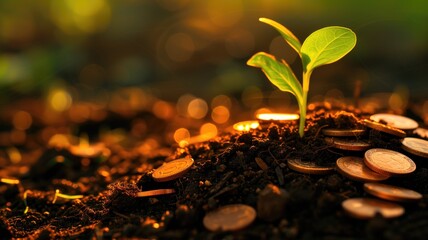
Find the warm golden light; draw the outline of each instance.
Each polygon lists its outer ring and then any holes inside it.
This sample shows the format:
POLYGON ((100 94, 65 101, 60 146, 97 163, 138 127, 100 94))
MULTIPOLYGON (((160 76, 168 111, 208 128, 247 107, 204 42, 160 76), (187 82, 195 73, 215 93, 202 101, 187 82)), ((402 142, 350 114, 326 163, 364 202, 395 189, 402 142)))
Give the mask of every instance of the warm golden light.
POLYGON ((176 142, 182 147, 188 144, 190 137, 190 133, 188 129, 184 128, 178 128, 174 133, 174 138, 175 142, 176 142))
POLYGON ((235 129, 237 131, 250 131, 252 129, 257 129, 260 125, 258 121, 256 120, 251 120, 249 121, 244 121, 236 123, 233 125, 233 129, 235 129))
POLYGON ((261 113, 256 115, 257 119, 261 120, 265 120, 282 121, 287 121, 300 119, 298 114, 280 113, 261 113))
POLYGON ((168 119, 172 118, 174 114, 174 110, 172 106, 168 102, 162 101, 157 101, 153 106, 152 110, 155 116, 162 119, 168 119))
POLYGON ((225 123, 229 120, 230 114, 229 110, 227 107, 223 106, 217 106, 212 110, 211 117, 215 123, 221 124, 225 123))
POLYGON ((216 125, 215 125, 211 123, 204 123, 200 128, 200 134, 205 136, 207 138, 212 138, 216 136, 218 131, 216 125))
POLYGON ((201 119, 205 117, 208 111, 208 107, 207 103, 203 99, 197 98, 190 101, 190 102, 187 109, 188 113, 189 116, 196 119, 201 119))
POLYGON ((229 96, 223 95, 218 95, 212 99, 211 102, 211 108, 214 108, 218 106, 223 106, 229 109, 233 108, 232 107, 232 101, 229 96))
POLYGON ((32 124, 32 117, 28 112, 24 111, 17 111, 13 116, 12 122, 15 128, 19 130, 27 130, 32 124))
POLYGON ((11 162, 11 163, 15 164, 20 162, 22 160, 22 156, 20 152, 17 148, 12 147, 7 150, 7 153, 11 162))
POLYGON ((1 178, 0 181, 1 182, 12 185, 15 185, 20 183, 20 180, 16 179, 5 178, 1 178))
POLYGON ((54 89, 50 94, 48 98, 49 99, 49 103, 53 110, 60 112, 62 112, 70 108, 70 107, 72 103, 72 99, 69 93, 63 89, 54 89))
POLYGON ((50 138, 48 142, 48 146, 52 148, 60 148, 58 149, 66 148, 70 146, 70 142, 68 138, 63 134, 55 134, 50 138))
POLYGON ((99 143, 92 145, 89 144, 89 141, 87 135, 81 135, 79 145, 73 145, 69 147, 70 152, 75 155, 81 157, 88 158, 97 157, 102 154, 102 153, 104 149, 105 148, 103 143, 99 143))

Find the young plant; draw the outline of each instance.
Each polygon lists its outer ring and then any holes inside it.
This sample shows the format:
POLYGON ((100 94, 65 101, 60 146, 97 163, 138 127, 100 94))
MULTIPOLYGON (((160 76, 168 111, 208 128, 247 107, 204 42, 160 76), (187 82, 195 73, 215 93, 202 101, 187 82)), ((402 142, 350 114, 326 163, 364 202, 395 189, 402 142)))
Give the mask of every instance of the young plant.
POLYGON ((302 85, 288 64, 283 60, 279 61, 273 56, 264 52, 255 53, 246 63, 250 66, 261 68, 269 80, 282 91, 289 92, 296 97, 300 113, 299 134, 303 138, 306 116, 306 108, 311 74, 315 68, 338 61, 353 49, 356 44, 356 36, 354 32, 348 28, 337 26, 326 27, 318 30, 309 35, 301 45, 299 40, 292 32, 282 25, 268 18, 261 18, 258 20, 272 26, 279 32, 284 39, 298 54, 301 59, 303 68, 302 75, 302 85))

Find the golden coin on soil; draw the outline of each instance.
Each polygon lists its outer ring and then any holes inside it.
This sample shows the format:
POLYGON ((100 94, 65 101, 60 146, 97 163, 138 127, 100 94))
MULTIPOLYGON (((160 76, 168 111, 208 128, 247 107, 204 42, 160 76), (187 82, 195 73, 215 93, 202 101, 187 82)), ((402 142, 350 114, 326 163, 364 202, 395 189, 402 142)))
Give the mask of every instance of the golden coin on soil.
POLYGON ((362 151, 366 150, 371 147, 370 146, 368 143, 360 140, 354 140, 342 139, 331 137, 326 137, 325 139, 326 143, 330 144, 331 145, 335 148, 344 150, 355 151, 362 151))
POLYGON ((217 209, 206 214, 203 219, 203 223, 206 228, 211 231, 235 231, 240 230, 248 226, 255 220, 256 216, 256 212, 254 208, 250 206, 243 204, 233 204, 229 205, 223 206, 217 209))
POLYGON ((349 156, 339 158, 336 162, 337 170, 343 175, 353 180, 360 181, 380 181, 385 180, 389 178, 389 176, 380 174, 373 171, 364 164, 364 159, 359 157, 349 156))
POLYGON ((385 218, 394 218, 403 215, 405 211, 403 207, 397 204, 381 200, 366 198, 352 198, 346 200, 342 202, 342 206, 345 211, 351 216, 360 219, 369 219, 374 217, 378 212, 385 218))
POLYGON ((154 190, 151 190, 138 192, 137 195, 139 197, 147 197, 163 195, 175 193, 175 190, 173 189, 158 189, 154 190))
POLYGON ((256 120, 251 120, 247 121, 244 121, 238 122, 233 125, 233 129, 237 131, 249 131, 253 129, 257 129, 260 125, 258 121, 256 120))
POLYGON ((416 170, 416 166, 414 162, 408 157, 398 152, 386 149, 376 148, 365 151, 364 158, 364 163, 372 170, 381 174, 388 175, 402 175, 411 173, 416 170))
POLYGON ((365 119, 362 122, 364 125, 370 128, 386 133, 402 138, 406 137, 406 133, 403 130, 396 128, 380 123, 371 120, 365 119))
POLYGON ((260 120, 269 121, 290 121, 299 119, 299 115, 298 114, 282 113, 259 113, 261 114, 257 114, 256 118, 260 120))
POLYGON ((415 191, 408 189, 394 186, 385 184, 375 183, 365 183, 364 186, 364 190, 372 195, 383 199, 395 201, 416 201, 422 199, 423 196, 419 193, 415 191))
POLYGON ((380 121, 386 122, 387 125, 393 127, 403 130, 413 130, 417 128, 418 127, 418 123, 412 119, 409 118, 404 116, 392 114, 382 113, 378 114, 375 114, 371 116, 370 115, 370 119, 377 122, 382 122, 380 121))
POLYGON ((408 152, 421 157, 428 158, 428 141, 426 140, 421 139, 417 138, 407 137, 402 140, 402 148, 408 152))
POLYGON ((320 166, 318 165, 314 162, 307 162, 303 161, 300 159, 288 159, 287 162, 289 168, 295 171, 307 174, 328 174, 334 172, 334 166, 320 166))
POLYGON ((162 182, 169 181, 176 179, 182 176, 190 169, 194 162, 193 158, 188 157, 184 157, 186 158, 183 158, 164 163, 163 165, 156 169, 154 171, 152 175, 153 179, 158 182, 162 182))
POLYGON ((326 128, 322 130, 322 133, 327 136, 336 137, 345 137, 360 136, 364 134, 365 134, 366 130, 360 129, 340 129, 326 128))

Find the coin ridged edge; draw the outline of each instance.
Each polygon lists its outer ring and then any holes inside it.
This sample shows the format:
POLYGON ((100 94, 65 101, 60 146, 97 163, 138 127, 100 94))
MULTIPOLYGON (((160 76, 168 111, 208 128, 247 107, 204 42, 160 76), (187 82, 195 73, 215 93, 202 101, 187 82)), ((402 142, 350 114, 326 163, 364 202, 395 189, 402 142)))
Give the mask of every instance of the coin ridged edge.
POLYGON ((398 214, 394 215, 385 215, 381 212, 383 211, 377 211, 385 218, 393 218, 398 217, 404 214, 405 210, 403 207, 395 203, 389 202, 382 200, 375 199, 369 198, 351 198, 342 202, 342 207, 348 215, 349 215, 355 218, 362 219, 364 220, 373 218, 376 214, 376 211, 373 215, 367 216, 369 215, 364 215, 357 211, 352 211, 352 209, 345 205, 350 202, 353 201, 366 201, 366 205, 367 203, 368 202, 377 202, 383 204, 387 204, 387 205, 396 207, 399 212, 398 214))
MULTIPOLYGON (((343 167, 339 166, 342 165, 341 161, 347 161, 345 160, 340 160, 345 158, 347 157, 340 157, 336 162, 337 171, 343 175, 344 176, 352 180, 366 182, 372 182, 383 181, 389 178, 389 176, 387 175, 381 174, 370 169, 370 168, 368 169, 374 172, 372 173, 374 173, 382 177, 383 178, 365 178, 362 176, 358 176, 354 174, 351 172, 345 171, 346 167, 341 168, 343 167)), ((361 164, 364 164, 364 160, 365 159, 361 158, 361 164)))
POLYGON ((320 175, 327 174, 334 172, 335 169, 334 166, 329 167, 327 166, 316 166, 310 167, 303 165, 299 165, 296 161, 295 163, 295 159, 288 159, 287 162, 288 167, 293 170, 301 173, 310 174, 320 175))
MULTIPOLYGON (((405 137, 402 141, 402 148, 406 151, 413 154, 421 157, 428 158, 428 153, 423 153, 425 152, 418 151, 412 148, 405 145, 404 143, 406 139, 405 137)), ((426 141, 427 140, 419 139, 422 141, 426 141)))
POLYGON ((366 119, 365 118, 362 122, 364 125, 370 128, 386 133, 402 138, 406 137, 406 133, 403 130, 386 125, 381 123, 366 119))
POLYGON ((190 170, 191 167, 193 166, 194 162, 193 158, 187 158, 192 161, 191 162, 186 168, 183 168, 183 170, 177 173, 171 175, 163 176, 156 176, 159 174, 156 174, 159 170, 165 166, 165 164, 169 164, 173 164, 174 161, 180 160, 182 159, 178 159, 168 162, 164 163, 164 165, 161 166, 153 171, 152 178, 157 182, 165 182, 174 180, 181 177, 190 170))
POLYGON ((364 155, 364 162, 369 168, 378 173, 390 176, 398 176, 410 174, 416 170, 416 165, 413 160, 408 157, 405 155, 395 151, 387 149, 378 148, 374 148, 374 149, 367 150, 364 155), (408 162, 410 163, 411 167, 410 169, 412 169, 410 172, 410 170, 404 173, 402 172, 393 172, 385 170, 377 166, 373 163, 373 160, 367 159, 367 153, 370 151, 385 151, 397 153, 402 155, 409 160, 408 162))
MULTIPOLYGON (((417 129, 419 126, 419 124, 414 120, 408 117, 394 114, 386 113, 378 113, 380 114, 375 114, 371 116, 370 115, 370 120, 377 122, 379 122, 372 116, 380 115, 384 115, 387 117, 381 117, 377 118, 386 122, 389 122, 384 119, 398 118, 405 119, 405 121, 410 122, 414 125, 414 126, 410 128, 408 127, 404 128, 400 128, 396 126, 390 126, 392 127, 400 129, 404 131, 411 131, 417 129)), ((396 121, 391 121, 394 122, 396 121)))
POLYGON ((423 198, 423 196, 419 193, 410 189, 403 188, 385 184, 373 183, 365 183, 364 186, 364 190, 368 193, 379 198, 387 200, 403 202, 417 201, 423 198), (404 197, 396 195, 390 194, 370 188, 370 185, 374 185, 372 184, 377 184, 382 185, 385 187, 389 187, 399 189, 405 191, 410 191, 417 195, 420 195, 420 197, 414 198, 408 197, 404 197))
POLYGON ((370 148, 370 144, 367 143, 362 141, 360 142, 368 145, 361 146, 363 145, 353 145, 351 144, 347 145, 346 141, 332 137, 326 137, 325 140, 328 144, 330 144, 335 148, 343 150, 354 151, 362 151, 366 150, 370 148))
POLYGON ((340 129, 328 128, 324 128, 326 129, 322 129, 322 133, 327 136, 336 137, 349 137, 360 136, 364 134, 365 134, 366 131, 363 129, 340 129))

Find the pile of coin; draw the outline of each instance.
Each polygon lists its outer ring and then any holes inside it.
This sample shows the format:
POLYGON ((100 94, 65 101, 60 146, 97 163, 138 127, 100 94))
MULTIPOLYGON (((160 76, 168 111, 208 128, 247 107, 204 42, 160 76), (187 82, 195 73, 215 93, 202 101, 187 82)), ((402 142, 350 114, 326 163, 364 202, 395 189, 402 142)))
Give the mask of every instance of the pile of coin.
MULTIPOLYGON (((368 219, 373 217, 378 213, 387 218, 392 218, 400 216, 406 212, 404 208, 398 204, 390 201, 416 201, 422 199, 422 195, 412 190, 394 186, 378 183, 377 182, 386 180, 391 177, 409 174, 416 170, 416 165, 412 159, 405 155, 399 152, 381 148, 371 148, 367 141, 361 139, 364 135, 364 130, 356 129, 323 129, 322 133, 326 136, 326 142, 337 149, 352 151, 365 151, 363 157, 347 156, 337 159, 336 164, 336 170, 344 176, 352 180, 365 182, 364 189, 368 194, 381 199, 365 198, 354 198, 348 199, 342 202, 342 206, 346 213, 353 217, 361 219, 368 219)), ((391 114, 376 114, 367 119, 363 119, 362 124, 367 127, 388 134, 392 137, 402 138, 402 148, 406 151, 414 155, 421 157, 428 158, 428 141, 423 139, 406 137, 406 132, 413 131, 418 128, 418 123, 410 118, 391 114)))

